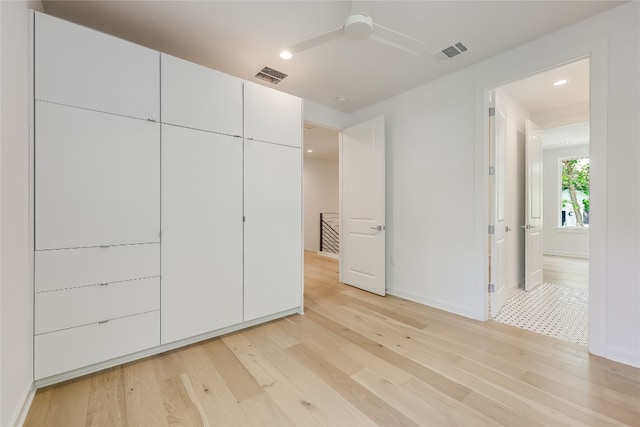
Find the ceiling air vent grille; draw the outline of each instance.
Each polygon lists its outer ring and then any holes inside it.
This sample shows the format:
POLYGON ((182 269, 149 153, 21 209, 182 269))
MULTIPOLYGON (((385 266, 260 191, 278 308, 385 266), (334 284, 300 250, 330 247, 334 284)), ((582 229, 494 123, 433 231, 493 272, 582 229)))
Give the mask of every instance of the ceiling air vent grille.
POLYGON ((262 80, 266 81, 275 85, 279 83, 289 75, 286 74, 266 66, 256 74, 255 77, 262 80))
POLYGON ((438 51, 433 54, 434 57, 441 62, 445 62, 467 51, 468 49, 462 42, 458 42, 439 51, 438 51))

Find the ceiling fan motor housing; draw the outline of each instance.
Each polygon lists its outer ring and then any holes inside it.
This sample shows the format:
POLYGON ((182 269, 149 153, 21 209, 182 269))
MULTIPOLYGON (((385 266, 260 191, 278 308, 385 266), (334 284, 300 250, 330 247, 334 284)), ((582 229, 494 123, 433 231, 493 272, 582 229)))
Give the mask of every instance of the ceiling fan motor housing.
POLYGON ((365 15, 359 14, 347 16, 344 26, 344 35, 350 39, 355 40, 361 40, 367 38, 372 33, 373 29, 373 22, 371 17, 365 15))

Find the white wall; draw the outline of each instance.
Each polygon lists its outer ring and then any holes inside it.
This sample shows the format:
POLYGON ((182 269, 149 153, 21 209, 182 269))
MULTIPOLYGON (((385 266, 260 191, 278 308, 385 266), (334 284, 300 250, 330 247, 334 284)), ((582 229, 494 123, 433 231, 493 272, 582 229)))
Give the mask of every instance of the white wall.
POLYGON ((347 127, 350 122, 350 115, 312 102, 305 99, 303 104, 304 116, 304 122, 336 130, 341 130, 346 127, 347 127))
POLYGON ((640 367, 640 272, 636 265, 639 258, 640 168, 638 164, 640 132, 638 99, 640 66, 639 2, 631 2, 598 16, 517 48, 358 112, 353 117, 354 123, 385 114, 387 129, 387 286, 391 293, 474 318, 485 319, 487 315, 486 281, 487 273, 487 129, 486 120, 487 90, 501 84, 587 55, 591 56, 591 169, 592 181, 590 303, 590 349, 593 353, 640 367), (623 198, 629 209, 621 214, 612 212, 623 198), (392 255, 396 265, 389 262, 392 255))
POLYGON ((575 230, 559 229, 558 224, 559 213, 560 185, 559 161, 564 158, 589 156, 589 146, 583 144, 569 147, 545 149, 543 167, 544 175, 543 186, 544 196, 543 207, 544 211, 543 252, 546 254, 589 258, 589 237, 588 230, 575 230))
POLYGON ((30 171, 29 140, 30 136, 29 113, 30 109, 29 94, 29 18, 28 7, 42 9, 41 2, 1 1, 0 6, 0 62, 0 279, 0 426, 12 426, 25 414, 21 412, 32 396, 32 377, 33 295, 31 269, 32 264, 30 222, 30 171))
POLYGON ((339 205, 339 165, 337 161, 322 160, 305 157, 304 160, 304 249, 311 251, 319 251, 320 247, 319 217, 320 213, 331 212, 338 213, 339 205))

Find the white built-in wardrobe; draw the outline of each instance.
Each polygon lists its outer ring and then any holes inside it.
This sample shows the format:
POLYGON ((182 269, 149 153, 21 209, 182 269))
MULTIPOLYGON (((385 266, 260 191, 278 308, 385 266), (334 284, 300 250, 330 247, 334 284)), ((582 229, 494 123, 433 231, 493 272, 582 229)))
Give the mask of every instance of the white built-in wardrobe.
POLYGON ((207 338, 267 320, 302 311, 302 212, 301 192, 302 106, 299 98, 36 12, 34 16, 34 303, 34 378, 43 385, 207 338))

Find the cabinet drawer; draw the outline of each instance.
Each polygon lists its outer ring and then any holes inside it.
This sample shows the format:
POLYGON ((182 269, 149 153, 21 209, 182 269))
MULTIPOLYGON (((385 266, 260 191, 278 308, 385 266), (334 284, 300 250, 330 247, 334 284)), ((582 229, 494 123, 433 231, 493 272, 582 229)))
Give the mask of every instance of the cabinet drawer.
POLYGON ((160 323, 159 310, 148 313, 117 319, 101 324, 96 323, 84 326, 36 336, 35 341, 35 380, 40 379, 112 359, 160 345, 160 323))
POLYGON ((139 278, 151 277, 160 275, 160 243, 149 244, 129 245, 72 249, 40 251, 35 251, 35 291, 39 292, 90 285, 115 282, 139 278))
POLYGON ((35 334, 40 334, 127 316, 140 313, 157 310, 160 308, 160 277, 127 281, 40 293, 35 294, 35 334))

